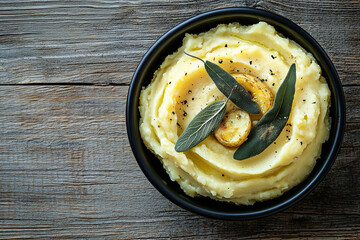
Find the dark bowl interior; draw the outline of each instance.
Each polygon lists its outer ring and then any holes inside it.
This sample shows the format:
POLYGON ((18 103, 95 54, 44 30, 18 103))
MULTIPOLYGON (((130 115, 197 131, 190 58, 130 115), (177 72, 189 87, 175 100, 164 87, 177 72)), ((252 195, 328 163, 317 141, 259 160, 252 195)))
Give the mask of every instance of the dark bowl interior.
POLYGON ((134 73, 128 94, 126 110, 126 121, 129 140, 135 157, 142 170, 149 180, 163 195, 176 204, 190 211, 209 217, 233 220, 252 219, 267 216, 288 208, 306 196, 324 177, 331 167, 339 150, 344 132, 345 118, 345 101, 341 83, 335 68, 326 53, 311 36, 298 26, 289 20, 273 13, 257 9, 247 8, 226 8, 204 13, 190 19, 178 25, 162 36, 148 51, 142 59, 134 73), (209 198, 201 197, 191 198, 182 191, 177 183, 170 180, 159 160, 146 148, 141 139, 139 131, 139 95, 142 87, 149 84, 155 72, 167 56, 177 50, 182 44, 185 33, 198 33, 206 31, 221 23, 238 22, 243 25, 253 24, 260 21, 264 21, 274 26, 278 32, 295 41, 308 51, 312 53, 321 67, 332 94, 330 111, 331 121, 330 139, 323 145, 321 158, 317 160, 317 164, 308 178, 303 182, 278 198, 254 204, 253 206, 237 206, 233 204, 216 201, 209 198))

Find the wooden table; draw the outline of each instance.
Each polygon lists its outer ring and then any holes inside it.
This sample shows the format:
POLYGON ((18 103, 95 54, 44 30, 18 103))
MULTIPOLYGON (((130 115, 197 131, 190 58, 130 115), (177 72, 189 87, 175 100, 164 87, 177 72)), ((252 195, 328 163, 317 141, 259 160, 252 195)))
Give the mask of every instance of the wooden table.
POLYGON ((123 1, 101 0, 71 1, 1 0, 0 8, 0 238, 81 239, 233 239, 243 237, 247 239, 268 238, 337 238, 360 239, 360 109, 360 4, 359 0, 343 1, 279 1, 275 0, 255 1, 123 1), (155 40, 172 27, 188 18, 205 11, 232 6, 248 6, 269 10, 287 17, 308 31, 325 49, 335 64, 343 84, 347 103, 347 126, 343 144, 337 160, 323 182, 300 203, 281 213, 259 220, 232 222, 209 219, 187 212, 172 203, 155 190, 142 173, 133 156, 128 141, 125 126, 125 106, 128 87, 133 73, 142 56, 155 40))

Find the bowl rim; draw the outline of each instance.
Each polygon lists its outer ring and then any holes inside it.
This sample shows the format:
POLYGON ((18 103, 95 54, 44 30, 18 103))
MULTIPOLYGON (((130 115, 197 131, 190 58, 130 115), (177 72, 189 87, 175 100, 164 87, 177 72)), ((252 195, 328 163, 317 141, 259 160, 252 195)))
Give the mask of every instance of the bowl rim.
POLYGON ((158 191, 172 202, 181 207, 187 210, 200 215, 217 219, 230 220, 244 220, 255 219, 268 216, 284 210, 294 205, 308 195, 322 180, 330 169, 334 162, 339 151, 343 138, 345 126, 345 99, 341 82, 334 65, 323 48, 317 42, 312 36, 295 23, 288 19, 275 13, 260 9, 245 7, 230 7, 217 9, 201 13, 178 24, 160 37, 149 49, 141 59, 132 77, 128 92, 126 107, 126 126, 128 137, 132 151, 139 166, 149 181, 158 191), (336 96, 338 100, 333 108, 338 109, 338 116, 336 128, 335 138, 328 155, 325 160, 319 171, 308 184, 293 196, 272 207, 257 211, 241 213, 227 213, 209 210, 193 205, 182 199, 169 191, 165 185, 154 176, 145 163, 139 151, 139 147, 137 143, 137 137, 134 133, 134 120, 133 111, 132 97, 136 90, 140 73, 147 63, 148 58, 171 36, 182 29, 198 21, 212 17, 221 15, 223 14, 248 14, 272 19, 285 25, 296 32, 318 51, 325 62, 324 64, 329 67, 333 81, 336 96))

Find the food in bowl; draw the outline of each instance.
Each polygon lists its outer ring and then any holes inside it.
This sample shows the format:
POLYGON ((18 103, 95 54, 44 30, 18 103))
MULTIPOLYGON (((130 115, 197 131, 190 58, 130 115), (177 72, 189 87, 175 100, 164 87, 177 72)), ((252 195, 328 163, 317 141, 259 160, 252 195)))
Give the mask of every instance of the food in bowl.
MULTIPOLYGON (((319 66, 312 55, 304 50, 300 45, 276 32, 275 28, 264 22, 248 26, 243 26, 237 23, 221 24, 207 32, 197 34, 186 34, 181 47, 174 53, 168 56, 155 73, 150 85, 144 88, 140 95, 140 134, 146 146, 159 158, 171 179, 177 182, 188 196, 207 196, 214 199, 244 205, 251 205, 256 202, 271 199, 279 196, 301 182, 309 175, 321 153, 321 146, 328 138, 330 125, 328 116, 330 97, 330 91, 319 66), (175 151, 175 144, 192 119, 203 109, 214 102, 228 98, 216 86, 207 73, 203 65, 199 60, 189 57, 185 52, 217 64, 233 76, 240 84, 245 85, 246 79, 261 86, 255 102, 259 105, 260 114, 250 114, 251 127, 256 126, 257 122, 272 106, 274 98, 292 63, 296 63, 296 84, 291 113, 286 125, 276 140, 261 153, 241 161, 233 158, 237 145, 223 144, 227 137, 221 137, 224 132, 220 129, 223 124, 212 134, 199 144, 187 151, 179 152, 175 151)), ((226 116, 231 116, 238 108, 230 101, 226 108, 226 116)), ((226 127, 231 129, 233 125, 229 123, 226 127)))

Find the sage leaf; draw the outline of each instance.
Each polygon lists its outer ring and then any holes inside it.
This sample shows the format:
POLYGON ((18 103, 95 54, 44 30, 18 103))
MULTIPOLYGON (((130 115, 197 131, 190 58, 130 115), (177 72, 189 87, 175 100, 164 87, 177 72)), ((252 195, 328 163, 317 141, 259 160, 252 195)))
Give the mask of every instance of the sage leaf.
POLYGON ((211 78, 219 90, 227 97, 233 86, 238 86, 237 89, 231 97, 230 100, 237 106, 248 113, 252 113, 257 114, 261 112, 257 104, 252 99, 252 97, 248 91, 232 77, 232 76, 219 66, 209 61, 205 61, 205 69, 208 74, 211 78))
POLYGON ((294 97, 295 92, 296 74, 296 69, 295 64, 292 64, 289 69, 288 73, 283 82, 279 88, 276 94, 273 107, 263 116, 251 131, 248 136, 248 140, 241 145, 236 151, 233 156, 234 159, 239 160, 243 160, 248 158, 259 154, 267 148, 271 144, 275 141, 282 131, 285 126, 287 122, 292 108, 292 104, 294 97))
POLYGON ((179 152, 183 152, 188 150, 192 148, 201 142, 209 136, 218 126, 221 122, 225 114, 226 108, 226 101, 222 100, 213 103, 208 106, 198 113, 190 123, 183 133, 181 135, 177 141, 175 145, 175 151, 179 152))
POLYGON ((204 63, 205 69, 208 74, 217 87, 225 96, 229 96, 229 95, 235 85, 237 87, 232 95, 231 94, 230 100, 237 106, 248 113, 252 113, 257 114, 261 112, 258 106, 252 99, 252 97, 248 91, 240 84, 227 72, 222 68, 216 64, 213 63, 207 60, 205 61, 197 57, 184 52, 187 55, 202 61, 204 63))
POLYGON ((188 126, 178 139, 175 145, 175 151, 179 152, 183 152, 188 150, 192 148, 201 142, 205 139, 218 127, 222 120, 225 114, 226 110, 226 105, 233 93, 237 88, 237 86, 234 86, 231 91, 226 101, 223 100, 215 102, 211 104, 198 113, 194 118, 189 124, 188 126))

